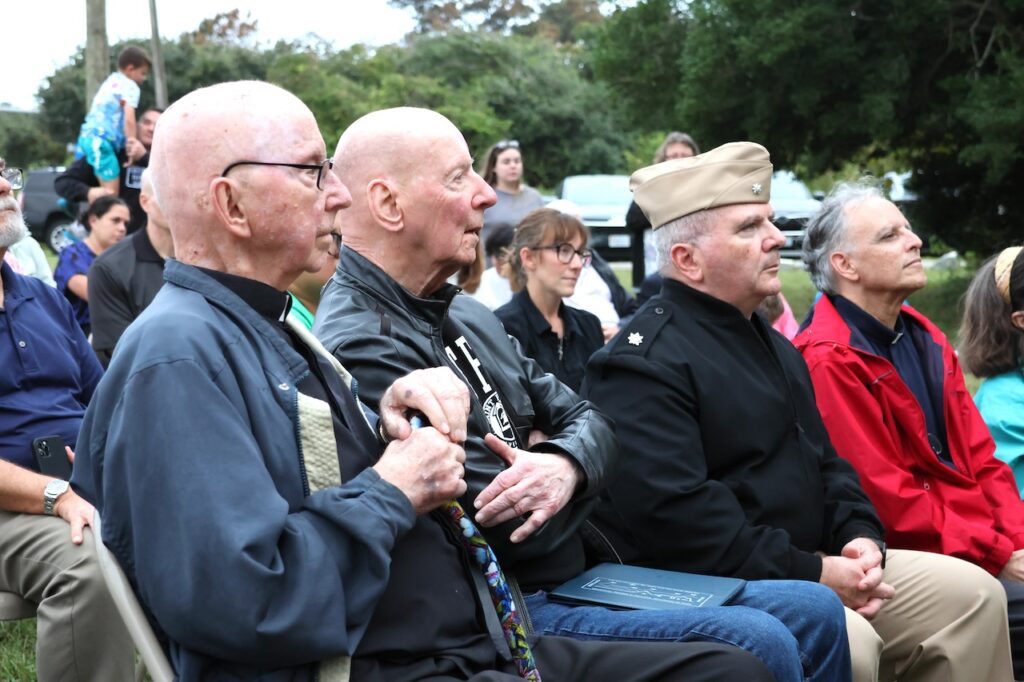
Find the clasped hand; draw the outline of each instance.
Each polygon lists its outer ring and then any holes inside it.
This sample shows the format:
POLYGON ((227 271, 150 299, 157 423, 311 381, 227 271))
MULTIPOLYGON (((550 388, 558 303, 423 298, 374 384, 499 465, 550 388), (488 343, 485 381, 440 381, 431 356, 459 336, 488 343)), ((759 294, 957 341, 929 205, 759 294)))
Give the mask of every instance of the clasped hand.
POLYGON ((854 538, 844 547, 840 556, 825 556, 822 560, 822 572, 820 582, 836 592, 845 606, 854 610, 869 621, 877 614, 887 600, 895 595, 894 587, 883 582, 882 554, 876 543, 868 538, 854 538))

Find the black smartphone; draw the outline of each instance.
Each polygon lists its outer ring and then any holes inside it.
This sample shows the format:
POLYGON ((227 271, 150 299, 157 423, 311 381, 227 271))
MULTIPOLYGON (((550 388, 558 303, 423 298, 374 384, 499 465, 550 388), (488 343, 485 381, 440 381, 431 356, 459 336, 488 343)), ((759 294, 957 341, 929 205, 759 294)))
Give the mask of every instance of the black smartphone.
POLYGON ((33 439, 33 451, 38 468, 42 474, 63 480, 69 480, 72 472, 72 466, 65 450, 65 442, 61 436, 49 436, 33 439))

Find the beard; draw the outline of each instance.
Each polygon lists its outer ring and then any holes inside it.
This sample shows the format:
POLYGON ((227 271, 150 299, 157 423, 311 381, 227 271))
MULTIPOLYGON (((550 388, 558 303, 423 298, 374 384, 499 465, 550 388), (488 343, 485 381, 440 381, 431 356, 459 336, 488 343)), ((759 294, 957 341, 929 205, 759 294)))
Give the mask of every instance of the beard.
POLYGON ((26 237, 28 233, 20 208, 13 196, 9 195, 0 201, 0 248, 8 248, 26 237))

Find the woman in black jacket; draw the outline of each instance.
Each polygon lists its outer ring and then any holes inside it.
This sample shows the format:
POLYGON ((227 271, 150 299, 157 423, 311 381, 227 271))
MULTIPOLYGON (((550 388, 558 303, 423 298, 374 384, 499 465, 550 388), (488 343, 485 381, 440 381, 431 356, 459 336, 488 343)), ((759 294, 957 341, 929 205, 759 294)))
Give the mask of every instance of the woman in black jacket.
POLYGON ((535 360, 546 371, 553 374, 563 383, 575 391, 579 390, 587 360, 604 342, 600 321, 591 313, 565 305, 562 299, 572 295, 583 267, 589 262, 592 253, 586 248, 587 231, 579 219, 552 209, 542 208, 530 212, 518 225, 510 248, 511 282, 515 294, 510 302, 495 311, 508 333, 519 341, 525 355, 535 360))

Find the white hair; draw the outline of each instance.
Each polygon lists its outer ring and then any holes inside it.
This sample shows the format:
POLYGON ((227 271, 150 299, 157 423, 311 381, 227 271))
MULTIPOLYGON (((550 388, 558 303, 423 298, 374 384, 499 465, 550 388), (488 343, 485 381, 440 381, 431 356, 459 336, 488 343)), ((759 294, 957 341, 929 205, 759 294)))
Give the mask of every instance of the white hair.
POLYGON ((831 263, 831 254, 844 249, 848 227, 846 211, 848 206, 873 198, 885 198, 880 189, 867 178, 857 182, 841 183, 834 188, 822 203, 818 211, 808 222, 802 246, 802 256, 815 288, 827 294, 836 294, 836 282, 831 263))
POLYGON ((707 209, 698 211, 672 220, 655 230, 654 235, 658 267, 659 272, 663 275, 670 275, 672 270, 671 257, 671 250, 674 245, 680 243, 697 243, 709 232, 712 226, 712 212, 716 209, 707 209))

